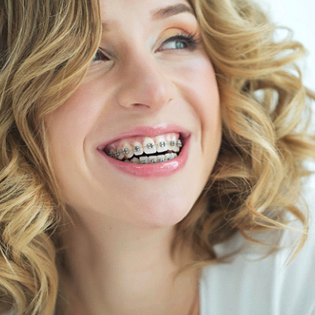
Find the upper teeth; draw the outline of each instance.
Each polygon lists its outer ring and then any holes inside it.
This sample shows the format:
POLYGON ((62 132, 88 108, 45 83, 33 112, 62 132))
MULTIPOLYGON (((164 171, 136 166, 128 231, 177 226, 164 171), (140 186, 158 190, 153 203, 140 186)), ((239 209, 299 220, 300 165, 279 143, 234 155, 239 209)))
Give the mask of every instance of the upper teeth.
POLYGON ((157 153, 156 152, 155 143, 153 139, 151 138, 145 138, 143 142, 143 151, 147 154, 157 153))
MULTIPOLYGON (((138 156, 143 154, 143 152, 147 154, 150 154, 158 152, 164 152, 168 150, 162 150, 162 148, 166 148, 167 144, 164 142, 160 144, 160 150, 156 149, 156 145, 151 143, 149 143, 145 146, 134 146, 133 149, 133 153, 138 156)), ((131 152, 128 148, 124 147, 121 151, 118 148, 116 151, 112 150, 110 151, 109 155, 118 157, 122 154, 126 155, 125 156, 129 155, 132 151, 131 152)), ((176 147, 171 149, 177 153, 180 147, 182 147, 182 143, 179 139, 176 143, 172 141, 169 145, 169 147, 177 146, 176 147)))

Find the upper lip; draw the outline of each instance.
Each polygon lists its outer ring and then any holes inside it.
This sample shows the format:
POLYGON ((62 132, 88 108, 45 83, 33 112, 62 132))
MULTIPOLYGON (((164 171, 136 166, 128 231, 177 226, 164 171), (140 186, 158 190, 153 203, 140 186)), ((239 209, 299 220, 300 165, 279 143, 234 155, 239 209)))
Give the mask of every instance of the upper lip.
POLYGON ((135 128, 125 132, 120 133, 119 135, 107 141, 102 143, 98 148, 99 150, 103 150, 107 145, 111 143, 121 139, 139 136, 155 137, 163 134, 172 133, 179 133, 182 140, 186 139, 190 136, 190 132, 186 129, 182 127, 175 125, 159 125, 154 127, 148 126, 141 126, 135 127, 135 128))

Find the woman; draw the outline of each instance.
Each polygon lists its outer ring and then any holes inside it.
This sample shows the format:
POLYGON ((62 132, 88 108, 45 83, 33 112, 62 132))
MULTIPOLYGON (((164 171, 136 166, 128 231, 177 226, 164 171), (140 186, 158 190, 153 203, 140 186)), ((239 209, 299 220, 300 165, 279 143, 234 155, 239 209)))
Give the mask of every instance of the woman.
MULTIPOLYGON (((275 272, 272 262, 282 256, 284 251, 269 252, 283 246, 285 238, 278 231, 293 228, 289 221, 296 218, 300 224, 294 229, 302 232, 297 251, 303 247, 309 223, 307 215, 300 203, 302 176, 309 174, 303 161, 314 156, 315 142, 300 123, 305 107, 305 97, 314 98, 314 94, 303 87, 299 75, 287 69, 303 52, 301 45, 288 39, 276 43, 273 39, 274 28, 256 5, 250 1, 152 0, 148 1, 70 0, 15 2, 6 0, 1 7, 1 133, 1 280, 3 314, 11 309, 12 314, 248 314, 281 314, 284 299, 270 295, 269 288, 282 289, 276 284, 262 289, 260 298, 238 294, 251 292, 251 283, 239 281, 239 272, 253 281, 258 271, 275 272), (258 264, 241 260, 247 241, 254 246, 255 257, 270 254, 258 264), (228 256, 236 258, 228 264, 222 263, 228 256)), ((305 299, 302 311, 312 311, 311 299, 305 299)))

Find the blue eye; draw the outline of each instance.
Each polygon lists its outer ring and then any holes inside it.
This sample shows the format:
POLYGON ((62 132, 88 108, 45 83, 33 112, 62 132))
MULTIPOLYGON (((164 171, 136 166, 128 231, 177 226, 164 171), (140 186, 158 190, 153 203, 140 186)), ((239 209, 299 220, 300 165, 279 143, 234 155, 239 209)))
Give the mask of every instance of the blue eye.
POLYGON ((186 43, 182 41, 176 40, 172 40, 174 41, 168 41, 163 45, 163 49, 165 50, 170 49, 184 49, 188 47, 187 43, 186 43))
POLYGON ((164 41, 158 51, 169 50, 180 50, 184 49, 193 50, 198 46, 199 41, 194 34, 190 35, 186 35, 188 36, 183 35, 179 35, 173 36, 164 41))

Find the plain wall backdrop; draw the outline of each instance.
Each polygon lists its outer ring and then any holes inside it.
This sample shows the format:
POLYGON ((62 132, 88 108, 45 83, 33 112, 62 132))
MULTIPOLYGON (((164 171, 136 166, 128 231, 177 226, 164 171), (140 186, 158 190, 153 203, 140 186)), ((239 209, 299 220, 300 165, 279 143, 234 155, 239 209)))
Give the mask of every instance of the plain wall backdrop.
MULTIPOLYGON (((302 43, 308 51, 306 57, 301 60, 298 64, 300 65, 304 78, 304 84, 315 92, 315 14, 315 0, 255 0, 265 8, 271 17, 272 20, 276 25, 289 27, 293 32, 293 39, 294 39, 302 43)), ((312 103, 312 116, 311 131, 315 133, 315 100, 312 103)), ((313 176, 312 184, 310 184, 311 190, 315 191, 315 177, 313 176)), ((312 169, 315 173, 315 163, 309 164, 309 169, 312 169)), ((310 200, 314 201, 314 194, 312 193, 310 200)))
POLYGON ((270 13, 271 19, 276 25, 289 27, 293 31, 294 35, 293 38, 303 44, 308 51, 307 56, 299 62, 301 68, 304 75, 304 79, 305 85, 315 91, 315 14, 315 0, 255 0, 270 13))

